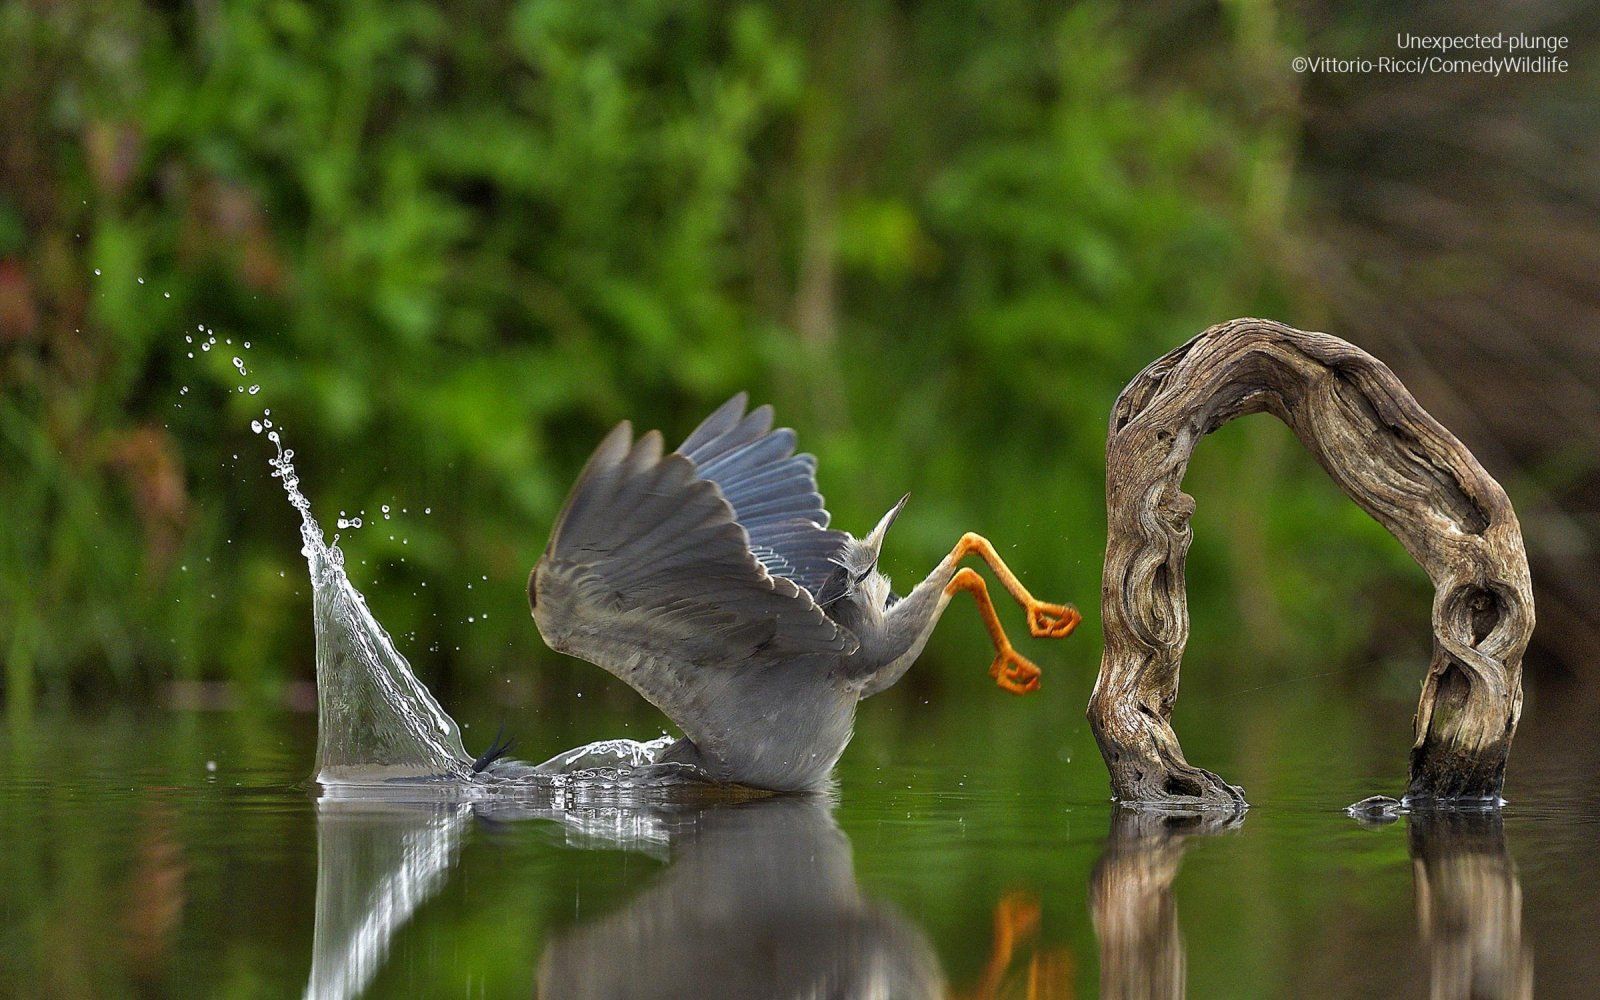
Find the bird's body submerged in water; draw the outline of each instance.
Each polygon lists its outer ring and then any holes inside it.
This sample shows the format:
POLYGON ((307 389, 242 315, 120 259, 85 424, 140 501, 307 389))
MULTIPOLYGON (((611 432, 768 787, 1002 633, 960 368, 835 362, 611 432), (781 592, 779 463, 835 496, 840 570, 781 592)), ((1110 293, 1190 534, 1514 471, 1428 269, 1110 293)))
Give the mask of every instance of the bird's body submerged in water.
POLYGON ((695 765, 718 780, 774 790, 809 788, 823 783, 851 737, 857 701, 892 686, 918 656, 954 593, 969 590, 977 600, 998 652, 991 672, 1002 687, 1021 694, 1037 686, 1038 669, 1014 651, 997 621, 981 576, 956 564, 969 553, 982 556, 1025 610, 1034 636, 1067 636, 1080 620, 1075 609, 1035 601, 982 538, 968 533, 930 575, 900 599, 876 566, 884 535, 906 501, 902 498, 863 539, 829 529, 811 455, 796 455, 793 430, 773 430, 770 406, 747 413, 742 393, 711 414, 675 452, 664 453, 661 435, 653 430, 636 440, 624 421, 603 440, 574 486, 528 583, 533 615, 543 638, 554 648, 597 664, 632 685, 685 732, 662 759, 695 765))

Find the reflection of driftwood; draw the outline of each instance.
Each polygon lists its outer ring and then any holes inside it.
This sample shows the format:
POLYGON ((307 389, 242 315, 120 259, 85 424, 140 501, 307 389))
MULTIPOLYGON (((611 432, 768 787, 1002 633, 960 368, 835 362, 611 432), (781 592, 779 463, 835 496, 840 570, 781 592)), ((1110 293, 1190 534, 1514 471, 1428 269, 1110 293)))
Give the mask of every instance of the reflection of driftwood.
POLYGON ((1120 800, 1240 808, 1241 790, 1186 762, 1170 722, 1188 626, 1184 571, 1194 500, 1179 489, 1192 452, 1201 437, 1238 416, 1265 411, 1284 421, 1341 488, 1398 539, 1429 575, 1436 588, 1432 617, 1435 645, 1416 718, 1409 793, 1412 798, 1496 798, 1521 705, 1520 664, 1535 618, 1520 527, 1505 493, 1458 440, 1426 413, 1386 366, 1346 341, 1261 320, 1241 319, 1214 327, 1150 365, 1125 388, 1113 410, 1107 454, 1108 541, 1102 589, 1105 650, 1088 714, 1120 800))
POLYGON ((1409 815, 1409 839, 1415 879, 1419 930, 1429 950, 1433 998, 1527 998, 1532 996, 1533 966, 1530 952, 1523 942, 1521 889, 1513 864, 1506 850, 1498 812, 1425 810, 1409 815))
POLYGON ((1090 906, 1100 954, 1100 996, 1148 1000, 1184 997, 1186 990, 1186 954, 1172 888, 1191 835, 1215 833, 1234 828, 1242 821, 1242 813, 1178 814, 1136 811, 1124 808, 1114 810, 1111 834, 1090 878, 1090 906))

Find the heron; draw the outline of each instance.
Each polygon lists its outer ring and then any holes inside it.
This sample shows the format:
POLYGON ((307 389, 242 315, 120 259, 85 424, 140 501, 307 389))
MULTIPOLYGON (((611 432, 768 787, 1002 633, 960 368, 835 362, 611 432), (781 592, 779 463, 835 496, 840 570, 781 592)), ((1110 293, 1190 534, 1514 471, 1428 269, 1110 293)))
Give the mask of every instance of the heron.
POLYGON ((910 497, 901 497, 862 538, 830 528, 811 454, 797 454, 794 430, 774 427, 773 409, 765 405, 747 412, 748 395, 740 392, 710 415, 671 453, 655 429, 636 438, 630 422, 619 423, 601 442, 579 475, 554 525, 547 546, 529 576, 528 595, 537 629, 549 647, 600 666, 631 686, 683 730, 659 760, 694 766, 717 781, 777 791, 815 788, 824 784, 852 736, 857 703, 894 685, 917 659, 953 596, 972 595, 996 652, 989 672, 1001 689, 1021 695, 1038 689, 1040 669, 1012 647, 982 577, 962 560, 981 558, 1024 611, 1032 637, 1066 638, 1082 620, 1075 607, 1035 600, 982 535, 965 533, 934 569, 902 598, 878 566, 884 538, 910 497))

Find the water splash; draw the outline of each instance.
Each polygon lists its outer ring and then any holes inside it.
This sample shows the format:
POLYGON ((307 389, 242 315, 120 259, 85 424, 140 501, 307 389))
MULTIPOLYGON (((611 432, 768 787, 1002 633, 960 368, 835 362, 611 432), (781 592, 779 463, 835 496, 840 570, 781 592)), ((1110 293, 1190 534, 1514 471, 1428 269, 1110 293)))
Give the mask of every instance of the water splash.
MULTIPOLYGON (((538 765, 502 759, 480 774, 465 750, 459 728, 415 674, 346 574, 342 549, 327 540, 313 515, 293 463, 294 451, 284 447, 280 432, 265 415, 250 425, 257 434, 264 431, 277 452, 269 461, 300 521, 301 551, 308 563, 313 592, 318 703, 318 742, 314 779, 327 787, 377 786, 403 782, 440 782, 498 791, 512 789, 571 790, 576 783, 592 789, 704 782, 707 777, 695 767, 659 760, 674 741, 666 736, 643 742, 626 739, 603 740, 570 750, 538 765)), ((340 518, 340 526, 360 527, 360 519, 340 518)))
POLYGON ((419 680, 344 571, 344 555, 335 543, 328 543, 312 513, 293 464, 293 449, 285 449, 277 429, 267 433, 277 452, 271 464, 292 505, 300 514, 301 551, 308 563, 312 585, 315 623, 318 706, 318 741, 314 777, 324 785, 362 785, 402 779, 471 780, 472 757, 464 750, 459 728, 419 680))

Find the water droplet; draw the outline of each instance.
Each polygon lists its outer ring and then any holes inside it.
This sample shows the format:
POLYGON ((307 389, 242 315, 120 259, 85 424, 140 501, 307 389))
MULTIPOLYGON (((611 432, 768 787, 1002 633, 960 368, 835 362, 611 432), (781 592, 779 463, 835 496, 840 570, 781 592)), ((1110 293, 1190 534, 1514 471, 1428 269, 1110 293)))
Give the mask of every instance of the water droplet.
POLYGON ((193 344, 193 339, 192 335, 185 335, 185 342, 193 344))
POLYGON ((386 504, 381 506, 381 511, 387 516, 390 512, 390 506, 386 504))
POLYGON ((261 422, 258 420, 252 420, 250 425, 253 432, 257 434, 261 433, 263 429, 261 422))
POLYGON ((431 507, 425 507, 424 510, 424 514, 431 514, 431 507))
POLYGON ((260 386, 257 384, 252 384, 248 390, 249 394, 253 395, 257 394, 260 390, 260 386))
POLYGON ((188 352, 187 353, 187 358, 192 359, 194 358, 194 354, 192 351, 188 352))
POLYGON ((171 293, 169 292, 164 292, 163 295, 164 298, 169 299, 171 298, 171 293))
POLYGON ((208 341, 201 345, 202 351, 209 351, 212 346, 212 342, 208 341))
POLYGON ((141 277, 137 277, 137 283, 141 285, 145 284, 145 279, 141 277))
POLYGON ((252 348, 250 342, 246 341, 242 343, 245 350, 252 348))
POLYGON ((102 274, 101 268, 95 268, 93 273, 97 276, 102 274))

